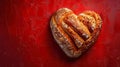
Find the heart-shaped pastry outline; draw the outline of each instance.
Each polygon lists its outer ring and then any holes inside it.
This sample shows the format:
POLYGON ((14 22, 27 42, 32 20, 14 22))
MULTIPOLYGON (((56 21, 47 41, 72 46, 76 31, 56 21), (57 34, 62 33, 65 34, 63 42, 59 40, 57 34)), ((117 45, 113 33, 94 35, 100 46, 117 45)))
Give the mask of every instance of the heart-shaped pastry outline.
POLYGON ((102 24, 102 20, 100 16, 96 13, 93 11, 84 11, 84 12, 79 14, 78 16, 73 13, 73 11, 67 8, 62 8, 58 10, 57 11, 52 17, 50 23, 51 30, 54 38, 56 42, 57 42, 60 47, 68 57, 72 58, 76 58, 83 54, 83 52, 85 52, 88 48, 94 44, 97 39, 98 36, 100 32, 102 24))

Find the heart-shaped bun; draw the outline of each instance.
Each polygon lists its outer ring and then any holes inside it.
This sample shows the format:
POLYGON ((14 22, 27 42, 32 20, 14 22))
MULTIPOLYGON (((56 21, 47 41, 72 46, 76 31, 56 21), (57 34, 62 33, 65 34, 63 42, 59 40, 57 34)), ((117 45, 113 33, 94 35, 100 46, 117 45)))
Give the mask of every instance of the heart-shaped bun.
POLYGON ((93 11, 83 11, 85 12, 78 14, 80 15, 75 15, 72 10, 71 10, 67 8, 62 8, 58 10, 57 11, 52 17, 50 23, 51 30, 54 38, 56 42, 57 42, 60 47, 68 57, 72 58, 76 58, 83 54, 83 52, 85 52, 88 48, 94 44, 98 36, 98 35, 100 32, 102 24, 102 20, 100 16, 98 14, 93 11))

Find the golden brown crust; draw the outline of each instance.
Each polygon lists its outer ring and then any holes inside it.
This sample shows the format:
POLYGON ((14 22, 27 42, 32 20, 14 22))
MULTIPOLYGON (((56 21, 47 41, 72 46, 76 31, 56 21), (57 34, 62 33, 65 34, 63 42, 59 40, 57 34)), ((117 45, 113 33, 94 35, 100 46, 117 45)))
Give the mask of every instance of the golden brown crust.
POLYGON ((102 23, 101 17, 96 13, 93 11, 86 11, 78 15, 78 16, 73 13, 70 9, 66 8, 62 8, 60 9, 52 16, 50 24, 51 30, 54 38, 58 44, 68 57, 73 58, 79 57, 79 56, 91 46, 93 45, 93 44, 96 40, 100 31, 102 23))

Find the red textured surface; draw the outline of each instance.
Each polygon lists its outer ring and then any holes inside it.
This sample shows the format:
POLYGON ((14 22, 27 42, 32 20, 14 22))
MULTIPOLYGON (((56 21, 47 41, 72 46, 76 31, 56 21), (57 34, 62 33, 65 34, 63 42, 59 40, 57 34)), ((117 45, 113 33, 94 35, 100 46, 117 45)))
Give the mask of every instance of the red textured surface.
POLYGON ((0 0, 0 67, 120 67, 120 39, 119 41, 120 35, 120 22, 119 18, 120 14, 120 0, 0 0), (53 13, 58 9, 62 7, 66 7, 71 9, 77 14, 85 10, 93 10, 99 13, 103 20, 103 25, 102 30, 98 39, 94 46, 87 52, 82 56, 76 60, 72 60, 66 57, 64 53, 62 51, 57 45, 52 36, 49 25, 50 18, 53 13))

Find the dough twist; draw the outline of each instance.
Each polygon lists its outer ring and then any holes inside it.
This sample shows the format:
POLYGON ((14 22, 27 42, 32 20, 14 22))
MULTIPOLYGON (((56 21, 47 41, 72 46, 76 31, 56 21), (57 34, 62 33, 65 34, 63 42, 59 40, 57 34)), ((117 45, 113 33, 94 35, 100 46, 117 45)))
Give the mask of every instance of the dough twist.
POLYGON ((93 11, 85 11, 77 16, 78 15, 76 15, 72 12, 73 11, 67 8, 62 8, 60 9, 52 16, 51 20, 50 25, 54 39, 56 40, 58 44, 68 57, 74 58, 78 57, 91 46, 93 45, 93 44, 96 40, 100 31, 102 23, 102 19, 101 18, 98 14, 93 11))

